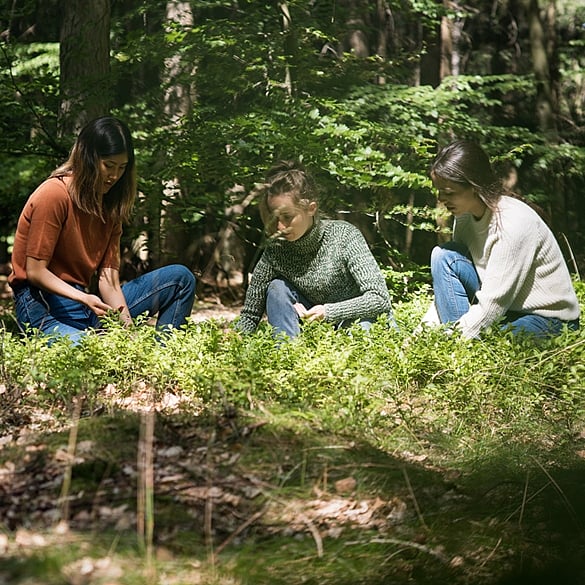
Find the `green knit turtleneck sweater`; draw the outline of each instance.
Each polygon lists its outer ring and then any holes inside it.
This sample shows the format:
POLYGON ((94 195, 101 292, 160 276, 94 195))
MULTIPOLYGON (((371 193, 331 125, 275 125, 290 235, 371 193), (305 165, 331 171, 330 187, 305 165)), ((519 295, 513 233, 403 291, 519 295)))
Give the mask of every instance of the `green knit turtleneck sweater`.
POLYGON ((241 314, 236 326, 242 332, 253 332, 264 314, 267 286, 276 278, 284 279, 315 305, 321 304, 325 306, 325 319, 332 323, 363 318, 376 319, 380 314, 391 314, 390 296, 383 276, 361 232, 354 226, 344 221, 316 219, 314 226, 297 241, 276 240, 269 243, 253 272, 241 314))

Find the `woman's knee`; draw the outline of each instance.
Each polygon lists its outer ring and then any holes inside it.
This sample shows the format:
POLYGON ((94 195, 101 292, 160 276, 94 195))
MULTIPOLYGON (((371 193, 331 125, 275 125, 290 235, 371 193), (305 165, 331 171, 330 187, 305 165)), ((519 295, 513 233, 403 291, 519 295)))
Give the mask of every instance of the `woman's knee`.
POLYGON ((183 287, 191 292, 195 292, 196 282, 196 278, 191 270, 186 267, 187 266, 179 265, 181 277, 181 282, 183 283, 183 287))
POLYGON ((269 284, 267 288, 267 295, 280 297, 283 296, 288 296, 292 293, 290 287, 287 282, 282 279, 273 279, 269 284))
POLYGON ((432 249, 431 254, 430 263, 432 276, 446 264, 448 258, 451 254, 451 252, 446 250, 440 246, 436 246, 432 249))
POLYGON ((173 264, 159 269, 160 270, 167 273, 165 280, 168 282, 173 281, 183 290, 188 293, 194 293, 196 285, 196 278, 190 269, 181 264, 173 264))
POLYGON ((469 261, 467 248, 464 245, 453 242, 449 242, 443 245, 434 247, 431 252, 430 265, 431 263, 431 273, 434 274, 445 267, 450 265, 457 260, 462 260, 469 261))
POLYGON ((292 305, 298 301, 298 296, 295 291, 288 282, 282 279, 273 279, 267 287, 266 298, 267 306, 273 308, 276 306, 285 306, 292 305))

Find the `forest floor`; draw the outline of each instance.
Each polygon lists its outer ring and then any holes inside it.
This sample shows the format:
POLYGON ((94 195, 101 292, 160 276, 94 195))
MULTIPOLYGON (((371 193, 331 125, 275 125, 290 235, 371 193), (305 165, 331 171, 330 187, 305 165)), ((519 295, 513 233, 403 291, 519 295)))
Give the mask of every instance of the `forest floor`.
POLYGON ((115 388, 105 387, 99 404, 84 405, 68 419, 57 411, 3 404, 0 431, 0 584, 5 585, 200 585, 295 585, 303 583, 334 585, 432 585, 440 583, 486 585, 577 585, 584 584, 582 510, 573 510, 567 502, 579 502, 583 470, 557 481, 563 486, 560 494, 543 474, 532 473, 530 484, 500 475, 469 481, 457 469, 436 467, 426 457, 407 452, 385 453, 345 436, 324 433, 307 421, 291 421, 268 412, 249 415, 227 410, 210 418, 190 410, 179 394, 165 394, 151 411, 148 393, 117 397, 115 388))
POLYGON ((190 319, 196 322, 208 320, 213 320, 229 322, 233 321, 240 313, 242 307, 242 303, 238 301, 228 304, 224 304, 220 298, 214 296, 210 296, 205 299, 196 302, 190 319))
MULTIPOLYGON (((322 431, 314 414, 270 411, 261 405, 244 412, 229 407, 213 414, 197 411, 176 391, 164 392, 155 402, 145 385, 130 395, 121 395, 108 384, 94 401, 73 403, 71 412, 39 407, 0 386, 0 585, 301 585, 393 585, 449 583, 453 585, 582 585, 585 581, 583 510, 568 502, 582 502, 583 468, 554 479, 537 465, 524 476, 513 477, 498 468, 467 477, 460 469, 434 464, 424 455, 400 450, 390 453, 354 441, 351 436, 322 431)), ((195 304, 193 320, 213 319, 228 322, 239 314, 241 303, 208 293, 195 304)))

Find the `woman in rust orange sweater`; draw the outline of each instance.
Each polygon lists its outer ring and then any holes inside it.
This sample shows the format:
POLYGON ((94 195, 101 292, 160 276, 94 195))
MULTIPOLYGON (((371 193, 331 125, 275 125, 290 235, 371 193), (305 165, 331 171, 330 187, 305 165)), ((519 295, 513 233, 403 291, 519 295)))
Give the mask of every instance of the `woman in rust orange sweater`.
POLYGON ((19 218, 12 255, 12 270, 9 281, 14 293, 17 321, 25 332, 39 331, 54 338, 67 335, 75 344, 90 330, 100 328, 100 318, 113 310, 118 312, 121 320, 128 324, 139 314, 158 315, 157 327, 162 330, 180 327, 191 312, 195 290, 195 277, 186 267, 179 265, 167 266, 143 275, 122 286, 119 278, 121 225, 130 218, 136 191, 136 176, 134 150, 131 134, 124 123, 113 117, 102 117, 89 122, 80 133, 66 162, 52 173, 29 198, 19 218), (99 296, 88 291, 91 278, 97 272, 99 296))

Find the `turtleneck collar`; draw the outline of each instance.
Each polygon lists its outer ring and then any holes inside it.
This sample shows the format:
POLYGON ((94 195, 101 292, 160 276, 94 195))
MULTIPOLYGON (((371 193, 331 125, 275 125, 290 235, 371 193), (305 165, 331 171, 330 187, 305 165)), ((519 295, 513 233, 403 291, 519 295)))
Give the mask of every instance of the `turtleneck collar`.
POLYGON ((294 241, 281 240, 277 240, 272 243, 272 246, 299 254, 310 254, 316 251, 320 246, 325 226, 325 222, 318 217, 315 217, 312 227, 300 238, 294 241))

